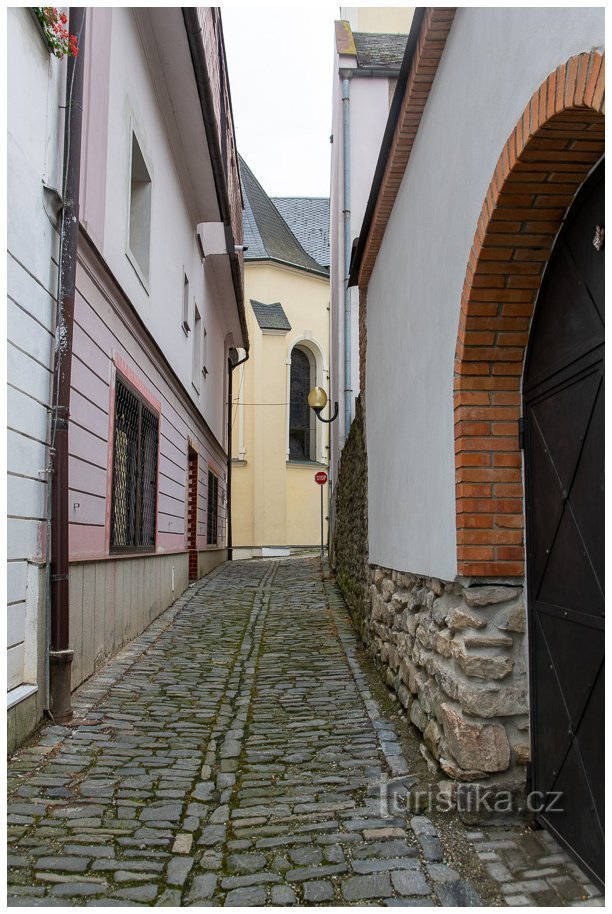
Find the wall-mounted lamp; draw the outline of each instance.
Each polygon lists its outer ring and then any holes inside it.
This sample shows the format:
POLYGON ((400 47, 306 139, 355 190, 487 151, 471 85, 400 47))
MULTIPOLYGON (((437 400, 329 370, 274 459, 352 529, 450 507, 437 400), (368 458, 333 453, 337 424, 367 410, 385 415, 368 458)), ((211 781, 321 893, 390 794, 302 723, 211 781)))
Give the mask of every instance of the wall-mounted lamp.
POLYGON ((336 419, 338 414, 338 403, 334 402, 334 413, 330 418, 326 419, 321 416, 322 411, 328 403, 328 398, 324 389, 320 387, 315 387, 310 392, 308 396, 308 406, 313 409, 317 417, 321 422, 330 423, 336 419))

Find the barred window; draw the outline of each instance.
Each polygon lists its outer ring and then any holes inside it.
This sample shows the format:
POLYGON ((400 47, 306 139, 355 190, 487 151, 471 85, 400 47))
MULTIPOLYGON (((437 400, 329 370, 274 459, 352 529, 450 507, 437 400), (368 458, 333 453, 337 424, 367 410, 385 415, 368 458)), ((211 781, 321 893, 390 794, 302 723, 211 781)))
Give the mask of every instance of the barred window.
POLYGON ((115 393, 115 418, 113 464, 111 551, 152 550, 155 546, 158 445, 158 417, 150 411, 132 389, 117 377, 115 393))
POLYGON ((213 545, 217 544, 218 510, 218 477, 209 469, 208 476, 207 523, 207 545, 213 545))

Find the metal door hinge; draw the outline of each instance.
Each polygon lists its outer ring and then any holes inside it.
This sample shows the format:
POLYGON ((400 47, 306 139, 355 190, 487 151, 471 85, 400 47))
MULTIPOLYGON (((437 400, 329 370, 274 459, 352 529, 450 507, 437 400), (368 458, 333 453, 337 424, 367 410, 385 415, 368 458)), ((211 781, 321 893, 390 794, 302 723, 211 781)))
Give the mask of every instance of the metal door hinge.
POLYGON ((602 250, 604 244, 605 236, 605 230, 603 225, 600 224, 596 226, 595 232, 592 243, 598 252, 602 250))
POLYGON ((520 417, 518 420, 518 433, 519 449, 524 451, 525 447, 525 424, 524 417, 520 417))

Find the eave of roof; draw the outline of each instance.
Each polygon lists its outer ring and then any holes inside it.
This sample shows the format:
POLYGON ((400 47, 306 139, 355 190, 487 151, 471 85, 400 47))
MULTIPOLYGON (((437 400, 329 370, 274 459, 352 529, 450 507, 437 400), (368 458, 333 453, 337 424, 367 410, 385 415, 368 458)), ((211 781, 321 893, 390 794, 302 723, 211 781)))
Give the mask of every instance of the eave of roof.
POLYGON ((410 154, 422 115, 452 23, 456 8, 416 8, 384 135, 359 237, 353 247, 348 285, 366 288, 371 274, 410 154), (403 129, 403 121, 408 112, 413 120, 409 128, 403 129), (426 60, 421 50, 430 42, 432 46, 426 60), (419 65, 423 67, 424 73, 419 73, 419 65), (418 91, 411 95, 418 84, 418 91), (419 119, 414 123, 415 114, 419 119))

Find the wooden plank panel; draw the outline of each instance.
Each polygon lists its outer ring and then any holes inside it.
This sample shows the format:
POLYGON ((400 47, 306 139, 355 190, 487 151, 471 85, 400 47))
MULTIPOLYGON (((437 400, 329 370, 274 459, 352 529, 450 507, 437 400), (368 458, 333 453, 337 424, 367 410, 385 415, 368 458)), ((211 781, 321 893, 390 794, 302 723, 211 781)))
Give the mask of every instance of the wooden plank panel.
POLYGON ((106 562, 106 597, 105 608, 104 637, 105 653, 107 657, 115 653, 115 611, 116 589, 116 582, 117 562, 106 562))
POLYGON ((138 633, 139 594, 138 589, 138 559, 129 560, 129 568, 126 570, 130 577, 130 590, 131 594, 130 603, 130 631, 128 640, 132 640, 138 633))
POLYGON ((94 640, 94 664, 96 669, 102 665, 106 654, 105 645, 105 624, 107 593, 106 582, 106 562, 95 563, 95 597, 94 640))
POLYGON ((145 568, 146 560, 137 560, 138 597, 138 623, 137 633, 140 634, 145 628, 147 623, 146 618, 146 604, 145 581, 145 568))
POLYGON ((83 566, 83 647, 82 651, 83 659, 83 666, 82 673, 84 679, 90 676, 94 670, 95 646, 95 564, 86 562, 83 566))
POLYGON ((70 602, 69 617, 70 636, 69 643, 74 652, 71 679, 73 690, 83 681, 82 666, 83 638, 83 565, 74 564, 70 566, 69 581, 69 598, 70 602))
POLYGON ((123 645, 124 641, 125 615, 124 565, 123 561, 114 561, 115 577, 115 615, 114 638, 114 646, 116 650, 123 645))

